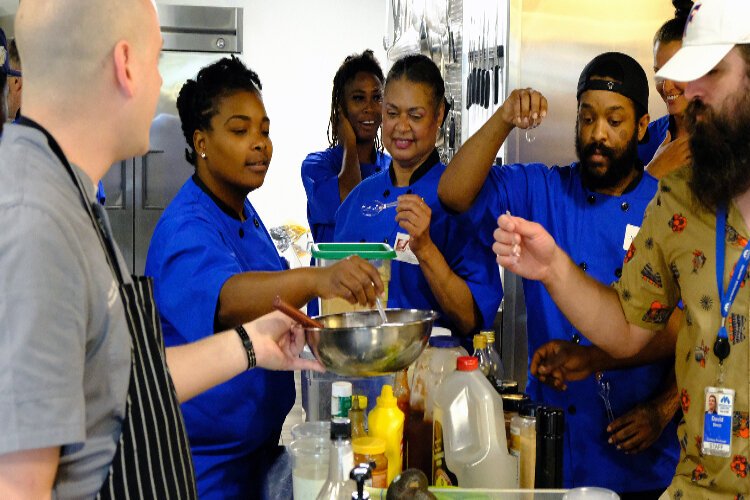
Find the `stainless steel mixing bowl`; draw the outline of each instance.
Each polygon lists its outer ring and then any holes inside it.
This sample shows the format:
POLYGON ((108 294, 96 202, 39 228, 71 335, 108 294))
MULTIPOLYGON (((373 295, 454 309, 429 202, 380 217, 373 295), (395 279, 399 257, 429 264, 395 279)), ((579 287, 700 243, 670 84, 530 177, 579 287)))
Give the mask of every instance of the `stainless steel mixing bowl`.
POLYGON ((378 311, 360 311, 320 316, 315 318, 323 324, 324 328, 305 327, 306 341, 316 358, 330 371, 339 375, 354 376, 375 376, 398 371, 409 366, 419 355, 426 345, 434 321, 439 315, 433 311, 409 309, 386 309, 388 323, 382 324, 378 311))

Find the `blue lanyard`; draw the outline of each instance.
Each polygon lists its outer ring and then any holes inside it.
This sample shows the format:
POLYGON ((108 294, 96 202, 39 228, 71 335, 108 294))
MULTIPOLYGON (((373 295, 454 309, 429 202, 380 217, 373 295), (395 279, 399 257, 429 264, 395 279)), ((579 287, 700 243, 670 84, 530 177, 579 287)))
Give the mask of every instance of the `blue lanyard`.
POLYGON ((726 225, 728 218, 727 209, 724 205, 717 209, 716 222, 716 271, 717 285, 721 308, 722 321, 713 347, 714 353, 721 363, 730 355, 730 346, 726 326, 726 319, 743 281, 750 263, 750 241, 744 248, 736 264, 726 292, 723 288, 726 225))

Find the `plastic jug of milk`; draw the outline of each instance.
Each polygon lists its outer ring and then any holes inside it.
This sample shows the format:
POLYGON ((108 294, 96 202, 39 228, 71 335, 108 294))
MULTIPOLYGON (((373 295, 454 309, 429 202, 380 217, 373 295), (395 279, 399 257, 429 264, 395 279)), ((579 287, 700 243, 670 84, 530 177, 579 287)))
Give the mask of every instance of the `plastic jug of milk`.
POLYGON ((457 358, 457 370, 446 377, 438 387, 434 403, 433 424, 433 477, 436 487, 449 485, 474 488, 517 488, 516 459, 509 455, 506 440, 502 400, 496 390, 478 368, 478 359, 469 355, 457 358))

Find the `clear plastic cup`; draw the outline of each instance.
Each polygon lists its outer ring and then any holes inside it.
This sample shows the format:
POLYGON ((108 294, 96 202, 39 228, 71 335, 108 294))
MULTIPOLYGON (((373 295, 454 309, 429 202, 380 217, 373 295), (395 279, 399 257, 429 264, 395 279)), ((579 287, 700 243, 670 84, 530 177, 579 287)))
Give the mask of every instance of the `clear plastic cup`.
POLYGON ((322 438, 326 440, 330 440, 330 421, 315 421, 311 422, 305 422, 297 424, 291 428, 292 441, 303 438, 307 438, 311 437, 322 438))
POLYGON ((312 436, 295 439, 289 446, 289 450, 292 456, 293 495, 295 499, 315 499, 320 491, 327 478, 329 465, 330 437, 324 438, 312 436))

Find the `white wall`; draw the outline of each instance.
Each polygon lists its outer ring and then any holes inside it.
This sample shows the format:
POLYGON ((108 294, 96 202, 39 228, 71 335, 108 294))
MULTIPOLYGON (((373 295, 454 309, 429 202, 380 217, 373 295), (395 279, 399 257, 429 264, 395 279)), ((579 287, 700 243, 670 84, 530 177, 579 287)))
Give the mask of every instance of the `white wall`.
POLYGON ((274 146, 274 154, 265 184, 249 196, 267 227, 292 222, 307 226, 305 193, 301 183, 300 165, 307 153, 327 148, 326 131, 330 110, 330 98, 334 73, 347 54, 372 48, 385 70, 386 59, 382 41, 385 30, 386 0, 277 0, 271 1, 245 0, 156 0, 161 4, 232 6, 244 8, 244 44, 243 59, 261 78, 265 103, 271 122, 271 136, 274 146))

